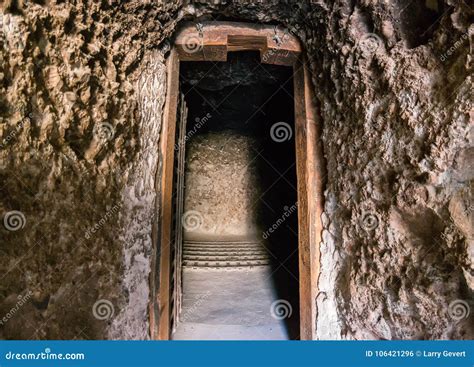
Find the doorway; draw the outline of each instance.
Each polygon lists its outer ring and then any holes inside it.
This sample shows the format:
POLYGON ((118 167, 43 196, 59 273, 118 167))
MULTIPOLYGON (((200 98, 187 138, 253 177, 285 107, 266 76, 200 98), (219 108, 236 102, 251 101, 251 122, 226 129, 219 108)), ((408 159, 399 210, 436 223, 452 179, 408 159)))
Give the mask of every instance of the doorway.
POLYGON ((322 161, 318 140, 318 128, 312 100, 309 76, 301 56, 298 41, 277 27, 225 22, 214 22, 209 24, 188 25, 179 33, 169 59, 168 96, 165 111, 161 147, 162 157, 159 218, 153 233, 157 241, 150 309, 151 334, 153 339, 313 339, 315 325, 315 299, 319 261, 320 215, 322 208, 322 161))
POLYGON ((261 64, 258 52, 230 52, 226 62, 182 62, 180 69, 180 88, 187 113, 187 124, 184 139, 177 142, 185 152, 184 188, 182 196, 184 209, 181 219, 182 257, 176 265, 183 284, 177 285, 177 291, 183 296, 173 321, 173 339, 299 339, 297 182, 295 155, 293 85, 292 69, 285 66, 261 64))

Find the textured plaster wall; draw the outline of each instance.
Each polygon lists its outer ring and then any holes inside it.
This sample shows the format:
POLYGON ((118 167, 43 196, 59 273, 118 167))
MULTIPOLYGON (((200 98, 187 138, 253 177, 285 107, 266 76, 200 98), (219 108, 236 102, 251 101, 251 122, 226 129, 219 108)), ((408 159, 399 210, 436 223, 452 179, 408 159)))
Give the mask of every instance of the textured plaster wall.
POLYGON ((0 60, 0 212, 3 224, 0 230, 0 317, 0 338, 148 338, 146 299, 151 256, 150 228, 155 210, 154 175, 159 162, 157 152, 165 83, 163 57, 169 38, 180 19, 223 15, 248 21, 281 23, 300 37, 307 51, 323 128, 323 145, 326 162, 324 227, 319 284, 317 326, 318 338, 473 338, 473 218, 472 49, 472 12, 463 0, 415 2, 322 0, 286 2, 270 1, 183 5, 177 1, 48 2, 7 1, 3 3, 0 60), (8 312, 21 302, 18 314, 8 312))

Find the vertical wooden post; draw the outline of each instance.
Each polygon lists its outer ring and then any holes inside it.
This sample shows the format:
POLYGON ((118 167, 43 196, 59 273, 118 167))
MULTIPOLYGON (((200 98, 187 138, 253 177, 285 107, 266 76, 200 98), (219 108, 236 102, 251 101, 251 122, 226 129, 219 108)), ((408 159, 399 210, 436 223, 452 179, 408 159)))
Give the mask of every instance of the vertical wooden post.
POLYGON ((179 112, 177 124, 177 135, 178 141, 174 145, 178 144, 179 149, 176 149, 176 172, 175 183, 176 187, 173 189, 176 196, 175 211, 175 221, 173 250, 171 262, 173 267, 174 278, 173 293, 172 297, 174 306, 172 311, 173 317, 173 333, 178 323, 180 317, 182 294, 182 257, 183 235, 182 221, 184 206, 185 153, 186 141, 185 139, 188 109, 185 100, 184 95, 180 90, 179 105, 179 112))
POLYGON ((151 318, 152 325, 151 326, 152 339, 168 340, 170 337, 170 274, 171 250, 170 252, 171 241, 173 210, 172 203, 173 183, 174 150, 176 126, 176 118, 179 89, 179 60, 176 52, 173 48, 167 61, 167 97, 163 115, 160 148, 161 169, 160 186, 159 226, 158 227, 159 237, 157 252, 154 257, 159 259, 159 279, 157 279, 158 289, 159 289, 156 300, 158 316, 155 313, 151 318))
POLYGON ((298 200, 299 258, 300 306, 300 340, 311 340, 315 338, 317 309, 316 308, 316 297, 318 290, 318 283, 320 254, 319 247, 322 228, 321 219, 323 198, 322 193, 322 181, 319 169, 322 165, 322 154, 319 143, 318 123, 315 108, 313 102, 313 91, 309 71, 302 57, 294 68, 295 132, 298 200))

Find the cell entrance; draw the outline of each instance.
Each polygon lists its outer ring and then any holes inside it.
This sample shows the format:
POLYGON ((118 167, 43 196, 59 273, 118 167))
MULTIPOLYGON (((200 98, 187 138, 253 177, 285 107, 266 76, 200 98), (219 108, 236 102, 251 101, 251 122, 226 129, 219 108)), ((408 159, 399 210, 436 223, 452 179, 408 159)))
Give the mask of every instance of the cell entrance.
POLYGON ((229 52, 226 62, 180 62, 180 101, 178 112, 175 151, 174 193, 173 197, 174 224, 171 278, 172 291, 172 339, 299 339, 299 296, 297 179, 296 174, 293 73, 291 67, 262 64, 258 52, 229 52))

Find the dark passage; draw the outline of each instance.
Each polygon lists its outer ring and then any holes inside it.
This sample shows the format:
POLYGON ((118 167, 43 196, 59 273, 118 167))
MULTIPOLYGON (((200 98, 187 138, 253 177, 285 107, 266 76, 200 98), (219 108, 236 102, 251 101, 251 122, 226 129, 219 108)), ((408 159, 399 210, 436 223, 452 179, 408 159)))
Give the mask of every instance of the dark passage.
POLYGON ((174 339, 299 339, 298 227, 294 127, 294 110, 292 68, 261 64, 257 52, 228 53, 228 62, 181 62, 180 81, 188 110, 186 133, 186 152, 183 227, 183 303, 174 339))

